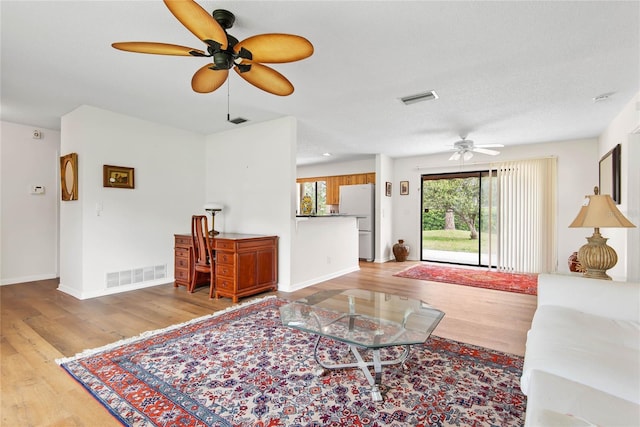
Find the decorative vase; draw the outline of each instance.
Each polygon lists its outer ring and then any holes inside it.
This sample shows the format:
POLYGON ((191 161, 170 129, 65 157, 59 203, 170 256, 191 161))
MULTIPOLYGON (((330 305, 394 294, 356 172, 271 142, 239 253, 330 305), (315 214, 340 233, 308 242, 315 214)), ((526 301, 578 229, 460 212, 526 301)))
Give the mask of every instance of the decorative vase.
POLYGON ((410 250, 409 246, 408 246, 404 244, 404 240, 400 239, 399 238, 398 243, 394 244, 392 250, 397 262, 401 262, 406 261, 408 255, 410 250))
POLYGON ((573 272, 584 272, 584 268, 583 268, 578 259, 578 252, 573 252, 568 259, 568 266, 570 271, 573 272))

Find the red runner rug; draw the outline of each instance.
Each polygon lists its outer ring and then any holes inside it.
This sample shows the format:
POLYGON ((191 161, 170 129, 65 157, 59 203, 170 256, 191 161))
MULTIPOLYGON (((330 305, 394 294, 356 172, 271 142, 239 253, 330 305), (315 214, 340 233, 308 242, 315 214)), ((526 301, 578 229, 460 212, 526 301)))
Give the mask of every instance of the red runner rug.
POLYGON ((407 269, 396 274, 393 276, 462 285, 518 293, 533 295, 537 295, 537 274, 511 273, 507 273, 492 271, 484 269, 475 269, 444 267, 420 264, 407 269))

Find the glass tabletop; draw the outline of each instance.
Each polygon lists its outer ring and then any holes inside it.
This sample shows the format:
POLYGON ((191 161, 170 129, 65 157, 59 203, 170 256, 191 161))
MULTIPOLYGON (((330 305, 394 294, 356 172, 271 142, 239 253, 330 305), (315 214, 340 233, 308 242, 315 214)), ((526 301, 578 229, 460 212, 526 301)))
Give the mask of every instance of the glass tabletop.
POLYGON ((445 313, 421 301, 396 295, 359 289, 335 290, 320 292, 280 307, 280 314, 283 325, 326 337, 367 348, 378 348, 399 345, 407 345, 424 343, 443 317, 445 313))

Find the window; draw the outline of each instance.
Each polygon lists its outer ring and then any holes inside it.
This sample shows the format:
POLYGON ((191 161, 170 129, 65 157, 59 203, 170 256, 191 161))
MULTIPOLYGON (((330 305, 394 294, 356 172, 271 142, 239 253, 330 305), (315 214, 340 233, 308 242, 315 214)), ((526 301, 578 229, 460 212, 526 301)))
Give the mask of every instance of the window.
POLYGON ((328 214, 328 211, 326 201, 326 181, 308 181, 308 182, 297 183, 298 193, 297 214, 302 214, 301 204, 303 197, 307 196, 311 197, 313 206, 312 210, 312 214, 317 215, 323 215, 328 214))

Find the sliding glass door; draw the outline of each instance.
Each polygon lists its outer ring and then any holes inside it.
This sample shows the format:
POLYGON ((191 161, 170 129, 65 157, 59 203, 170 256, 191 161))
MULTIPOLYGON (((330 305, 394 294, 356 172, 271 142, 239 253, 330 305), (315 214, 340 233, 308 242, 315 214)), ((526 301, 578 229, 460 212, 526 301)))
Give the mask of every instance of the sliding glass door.
POLYGON ((421 260, 479 266, 488 266, 496 257, 496 198, 497 193, 493 174, 487 171, 474 172, 422 175, 422 237, 421 260))

